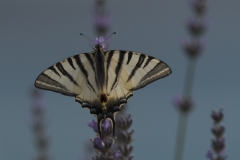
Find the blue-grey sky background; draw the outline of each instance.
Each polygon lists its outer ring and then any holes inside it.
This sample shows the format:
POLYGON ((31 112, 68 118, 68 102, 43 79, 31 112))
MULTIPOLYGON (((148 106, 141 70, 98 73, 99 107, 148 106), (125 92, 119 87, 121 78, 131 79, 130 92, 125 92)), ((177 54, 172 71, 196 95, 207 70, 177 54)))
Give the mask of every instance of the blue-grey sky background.
MULTIPOLYGON (((0 0, 0 55, 1 59, 0 70, 0 155, 1 160, 31 159, 35 156, 34 139, 29 125, 31 101, 29 91, 38 75, 49 66, 67 57, 80 53, 92 51, 92 45, 84 38, 79 36, 80 31, 92 39, 96 36, 92 26, 91 19, 94 8, 94 0, 0 0)), ((190 37, 186 30, 186 21, 193 16, 187 1, 171 0, 130 0, 112 1, 108 0, 107 4, 112 18, 111 30, 118 33, 111 38, 109 49, 116 49, 137 51, 152 55, 165 61, 172 69, 173 73, 168 77, 155 82, 140 90, 136 91, 134 95, 129 101, 129 112, 133 117, 134 141, 134 149, 133 154, 137 160, 153 159, 168 160, 173 159, 174 147, 177 127, 178 113, 172 103, 172 98, 176 95, 181 95, 183 88, 187 60, 179 43, 181 39, 190 37)), ((239 137, 240 133, 239 119, 240 115, 240 89, 239 85, 240 79, 239 71, 240 63, 240 44, 239 39, 240 35, 239 0, 211 0, 208 4, 208 10, 209 28, 203 38, 207 44, 206 48, 197 62, 194 86, 192 94, 195 104, 195 108, 189 117, 184 156, 184 160, 204 160, 206 151, 211 147, 210 141, 213 137, 210 130, 213 123, 210 117, 212 109, 224 108, 225 117, 223 123, 226 127, 226 153, 230 159, 237 160, 239 151, 240 143, 239 137)), ((84 146, 95 135, 91 128, 87 127, 87 123, 95 117, 87 110, 82 108, 79 104, 74 102, 74 98, 48 91, 44 91, 46 110, 47 133, 50 139, 50 154, 53 159, 62 160, 76 160, 84 158, 84 146)))

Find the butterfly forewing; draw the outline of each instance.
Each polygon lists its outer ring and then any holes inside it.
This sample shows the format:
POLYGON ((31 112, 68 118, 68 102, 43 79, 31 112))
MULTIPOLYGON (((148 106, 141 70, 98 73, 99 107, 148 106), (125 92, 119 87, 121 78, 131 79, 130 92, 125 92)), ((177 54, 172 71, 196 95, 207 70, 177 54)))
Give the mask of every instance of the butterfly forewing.
POLYGON ((93 64, 92 64, 90 59, 94 60, 92 53, 85 53, 77 55, 76 55, 63 60, 55 64, 44 71, 39 75, 35 82, 35 86, 38 88, 52 91, 60 93, 65 95, 72 96, 78 96, 80 101, 85 100, 89 102, 91 102, 94 96, 95 98, 98 93, 97 85, 96 83, 93 64))

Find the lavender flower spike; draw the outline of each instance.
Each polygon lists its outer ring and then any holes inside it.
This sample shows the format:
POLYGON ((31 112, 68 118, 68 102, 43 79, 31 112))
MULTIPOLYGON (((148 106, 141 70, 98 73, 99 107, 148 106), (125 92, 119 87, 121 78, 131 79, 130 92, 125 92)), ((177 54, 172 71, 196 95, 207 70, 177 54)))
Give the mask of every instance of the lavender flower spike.
POLYGON ((48 149, 49 143, 48 138, 46 135, 46 129, 44 121, 44 114, 45 110, 44 99, 40 92, 37 90, 33 90, 32 93, 32 104, 31 108, 32 128, 33 134, 35 138, 35 144, 37 151, 36 159, 40 160, 45 160, 49 159, 48 156, 48 149))
POLYGON ((211 130, 215 138, 216 139, 213 139, 211 143, 212 143, 212 150, 209 150, 206 155, 207 158, 211 160, 224 160, 228 157, 224 154, 225 146, 225 139, 223 135, 223 134, 225 130, 224 126, 220 124, 224 116, 223 111, 221 108, 219 111, 214 111, 213 109, 211 117, 213 119, 214 123, 214 125, 211 130))

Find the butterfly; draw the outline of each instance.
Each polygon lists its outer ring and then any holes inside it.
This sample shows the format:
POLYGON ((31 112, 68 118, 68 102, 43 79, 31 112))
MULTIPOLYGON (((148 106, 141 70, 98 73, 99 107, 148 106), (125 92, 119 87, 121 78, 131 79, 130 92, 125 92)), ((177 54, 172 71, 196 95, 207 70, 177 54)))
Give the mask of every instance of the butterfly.
POLYGON ((76 102, 80 103, 83 108, 88 108, 91 114, 96 115, 97 119, 99 133, 101 137, 101 124, 105 118, 110 118, 113 126, 113 133, 114 135, 115 123, 115 114, 120 110, 122 105, 126 104, 129 98, 133 95, 133 91, 140 89, 155 81, 171 74, 172 72, 169 66, 161 60, 148 55, 133 51, 119 50, 104 51, 106 46, 102 37, 96 39, 95 47, 91 53, 83 53, 72 56, 62 60, 51 66, 42 72, 37 78, 34 85, 38 88, 55 92, 68 96, 74 97, 76 102))

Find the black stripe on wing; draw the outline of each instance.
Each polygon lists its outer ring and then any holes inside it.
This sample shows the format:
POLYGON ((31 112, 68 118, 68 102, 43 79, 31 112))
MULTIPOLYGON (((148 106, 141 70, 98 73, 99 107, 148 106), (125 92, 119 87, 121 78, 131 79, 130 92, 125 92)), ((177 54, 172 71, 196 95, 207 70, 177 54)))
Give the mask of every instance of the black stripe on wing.
POLYGON ((132 57, 133 53, 133 52, 130 51, 128 54, 128 58, 127 63, 128 65, 132 57))
POLYGON ((127 82, 134 76, 136 72, 141 66, 144 61, 146 56, 143 54, 142 53, 139 57, 138 61, 135 67, 134 68, 131 72, 131 73, 128 78, 127 82))
POLYGON ((162 61, 159 61, 154 68, 153 68, 143 77, 142 77, 137 86, 136 86, 131 90, 136 90, 144 87, 150 83, 151 83, 157 80, 165 77, 171 74, 172 72, 170 68, 167 64, 162 61))
POLYGON ((95 72, 94 61, 94 60, 90 54, 89 53, 85 53, 85 55, 89 62, 94 72, 95 72))
MULTIPOLYGON (((108 54, 107 60, 106 63, 107 63, 106 66, 106 73, 108 73, 108 72, 110 65, 112 57, 114 53, 114 51, 110 51, 108 54)), ((106 78, 106 86, 108 86, 108 80, 109 76, 107 74, 106 78)))
POLYGON ((76 96, 76 94, 69 92, 67 88, 63 85, 57 81, 53 79, 47 75, 43 73, 39 75, 34 85, 36 87, 41 89, 48 90, 63 94, 63 95, 72 96, 76 96))
MULTIPOLYGON (((94 61, 94 60, 92 56, 88 53, 85 53, 85 55, 89 62, 94 72, 95 72, 96 68, 95 70, 94 61)), ((96 77, 95 76, 95 80, 98 88, 99 88, 99 84, 96 77)), ((93 88, 93 90, 94 90, 94 89, 93 88)))
POLYGON ((51 70, 60 77, 61 77, 61 76, 54 67, 55 66, 51 66, 47 69, 51 70))
POLYGON ((65 76, 73 83, 78 86, 79 86, 72 76, 64 69, 63 65, 59 62, 56 64, 56 66, 61 73, 65 76))
MULTIPOLYGON (((78 66, 84 75, 86 79, 88 84, 92 89, 96 94, 96 92, 94 88, 90 82, 89 83, 88 77, 88 73, 81 61, 79 55, 76 55, 72 57, 75 59, 75 60, 78 66)), ((93 65, 92 63, 91 65, 93 65)))
POLYGON ((118 62, 116 68, 115 67, 115 72, 116 76, 111 88, 112 91, 113 88, 116 84, 118 79, 119 73, 121 69, 124 59, 124 57, 126 53, 125 51, 120 51, 119 56, 118 62))
POLYGON ((150 56, 148 56, 148 58, 146 62, 145 63, 143 68, 145 68, 149 63, 153 58, 154 60, 154 57, 150 56))
POLYGON ((72 58, 70 57, 68 58, 67 59, 67 60, 71 67, 75 70, 76 69, 73 64, 72 58))

